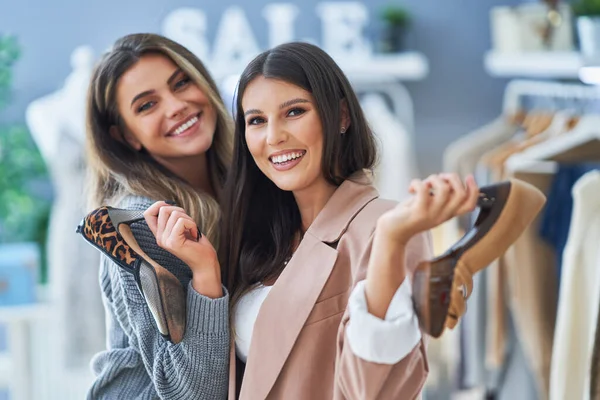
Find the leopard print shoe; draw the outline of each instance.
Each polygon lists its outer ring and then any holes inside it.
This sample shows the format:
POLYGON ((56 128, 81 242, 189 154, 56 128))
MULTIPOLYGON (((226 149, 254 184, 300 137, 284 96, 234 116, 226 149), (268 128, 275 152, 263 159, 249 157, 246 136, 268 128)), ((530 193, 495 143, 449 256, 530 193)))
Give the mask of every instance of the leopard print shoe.
POLYGON ((178 343, 183 339, 186 321, 186 297, 181 283, 173 274, 150 258, 140 247, 131 230, 130 224, 144 220, 143 211, 118 209, 104 206, 93 211, 84 218, 77 228, 77 233, 81 234, 84 239, 107 256, 120 267, 132 274, 152 314, 158 329, 162 336, 174 343, 178 343))

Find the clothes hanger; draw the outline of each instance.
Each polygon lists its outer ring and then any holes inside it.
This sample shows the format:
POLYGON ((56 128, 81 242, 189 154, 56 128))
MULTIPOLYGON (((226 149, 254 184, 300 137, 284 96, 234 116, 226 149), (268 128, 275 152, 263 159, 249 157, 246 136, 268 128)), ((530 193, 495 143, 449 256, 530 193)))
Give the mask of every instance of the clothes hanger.
MULTIPOLYGON (((552 173, 556 171, 557 163, 548 160, 540 159, 528 160, 529 149, 541 147, 546 141, 559 133, 572 132, 580 132, 574 128, 579 125, 580 119, 586 118, 583 106, 592 101, 600 101, 600 87, 576 84, 517 79, 509 82, 505 91, 503 103, 503 112, 508 115, 523 111, 523 103, 527 96, 543 99, 550 99, 541 107, 537 103, 533 109, 548 108, 555 109, 570 110, 571 115, 565 122, 563 113, 556 113, 553 118, 553 122, 549 123, 552 129, 539 131, 527 125, 530 135, 534 136, 533 140, 520 143, 512 148, 519 151, 509 155, 510 151, 505 154, 504 164, 507 169, 517 168, 537 173, 552 173), (564 123, 564 129, 557 129, 564 123), (566 102, 562 105, 556 106, 561 102, 566 102), (534 138, 538 134, 542 135, 538 138, 534 138), (585 115, 581 118, 578 114, 585 115), (556 122, 554 118, 559 118, 556 122), (554 130, 554 134, 549 133, 554 130)), ((596 122, 591 121, 591 127, 596 122)), ((528 120, 528 124, 533 123, 528 120)))
POLYGON ((506 116, 516 115, 523 112, 523 106, 522 101, 525 96, 530 96, 543 97, 555 99, 570 99, 587 100, 591 99, 596 100, 600 99, 600 86, 587 86, 579 84, 563 83, 522 79, 516 79, 509 82, 506 87, 504 94, 502 112, 506 116))
POLYGON ((566 130, 569 121, 572 116, 572 111, 563 109, 559 104, 559 100, 549 96, 529 95, 528 93, 521 97, 522 111, 530 109, 525 116, 522 123, 522 131, 518 132, 510 141, 499 147, 497 152, 489 159, 492 164, 497 166, 502 165, 501 169, 504 169, 503 165, 508 158, 514 154, 520 152, 553 136, 566 130))
POLYGON ((505 168, 510 171, 517 172, 548 173, 552 173, 556 172, 559 162, 571 162, 573 157, 569 157, 568 153, 578 152, 575 158, 579 161, 600 160, 600 114, 587 114, 582 116, 574 128, 564 134, 558 135, 531 147, 520 153, 515 154, 509 157, 505 163, 505 168))

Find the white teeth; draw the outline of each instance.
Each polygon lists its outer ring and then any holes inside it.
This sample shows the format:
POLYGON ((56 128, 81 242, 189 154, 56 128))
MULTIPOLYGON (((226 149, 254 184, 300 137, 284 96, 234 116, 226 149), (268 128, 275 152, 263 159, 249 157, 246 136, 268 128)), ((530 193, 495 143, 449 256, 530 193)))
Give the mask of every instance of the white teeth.
POLYGON ((271 158, 273 163, 278 163, 276 164, 282 163, 299 158, 303 156, 303 152, 292 152, 294 153, 290 153, 282 155, 274 156, 271 158))
POLYGON ((182 133, 198 121, 198 117, 196 116, 195 116, 189 120, 185 123, 183 124, 174 131, 174 135, 179 135, 182 133))

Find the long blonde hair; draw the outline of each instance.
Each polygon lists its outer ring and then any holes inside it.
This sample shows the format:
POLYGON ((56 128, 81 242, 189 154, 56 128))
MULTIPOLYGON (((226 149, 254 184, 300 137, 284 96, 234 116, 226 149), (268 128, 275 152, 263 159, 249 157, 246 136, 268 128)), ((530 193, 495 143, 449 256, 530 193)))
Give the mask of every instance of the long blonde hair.
POLYGON ((93 73, 88 94, 87 115, 87 153, 89 172, 88 186, 91 207, 115 203, 124 196, 131 194, 147 197, 154 200, 172 200, 185 209, 216 247, 218 243, 218 226, 221 215, 218 200, 207 194, 200 192, 158 163, 146 151, 136 151, 124 142, 110 136, 110 127, 116 126, 123 130, 124 125, 117 108, 116 94, 119 78, 146 54, 162 54, 170 59, 193 80, 209 99, 216 112, 217 119, 216 128, 212 145, 206 153, 210 179, 215 192, 220 196, 231 160, 233 136, 233 123, 219 94, 217 86, 200 60, 186 48, 162 36, 153 34, 133 34, 120 38, 110 51, 103 56, 93 73))

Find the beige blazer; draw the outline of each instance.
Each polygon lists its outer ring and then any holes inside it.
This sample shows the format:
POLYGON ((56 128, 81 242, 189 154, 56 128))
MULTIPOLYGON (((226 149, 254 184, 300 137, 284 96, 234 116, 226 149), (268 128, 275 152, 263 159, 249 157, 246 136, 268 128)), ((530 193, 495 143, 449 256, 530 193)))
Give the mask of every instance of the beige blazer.
MULTIPOLYGON (((259 312, 254 329, 245 370, 235 355, 235 345, 231 351, 229 399, 305 399, 309 400, 354 399, 413 399, 419 396, 428 372, 425 348, 422 340, 404 359, 394 365, 377 364, 358 358, 345 343, 345 327, 350 319, 346 307, 350 293, 357 282, 365 279, 376 221, 381 214, 395 206, 395 202, 378 199, 378 193, 363 174, 357 174, 352 180, 345 181, 336 191, 305 234, 297 250, 267 296, 259 312)), ((410 241, 406 253, 406 262, 412 272, 420 260, 431 257, 432 247, 430 234, 419 234, 410 241)))

